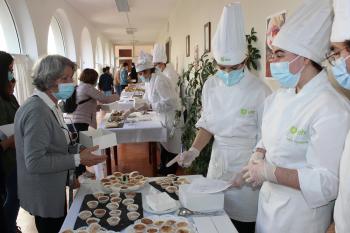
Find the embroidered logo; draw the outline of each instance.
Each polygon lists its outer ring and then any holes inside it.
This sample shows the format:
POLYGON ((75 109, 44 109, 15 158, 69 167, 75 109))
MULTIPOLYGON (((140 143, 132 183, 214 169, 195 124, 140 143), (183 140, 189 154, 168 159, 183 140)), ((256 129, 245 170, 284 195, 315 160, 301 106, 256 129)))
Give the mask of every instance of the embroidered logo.
POLYGON ((254 115, 255 114, 255 110, 251 110, 243 108, 241 108, 240 111, 240 115, 243 116, 247 116, 254 115))
POLYGON ((301 128, 298 129, 297 127, 293 126, 291 126, 288 132, 287 139, 288 140, 295 143, 300 144, 304 144, 308 143, 309 139, 308 137, 308 133, 305 129, 301 128))

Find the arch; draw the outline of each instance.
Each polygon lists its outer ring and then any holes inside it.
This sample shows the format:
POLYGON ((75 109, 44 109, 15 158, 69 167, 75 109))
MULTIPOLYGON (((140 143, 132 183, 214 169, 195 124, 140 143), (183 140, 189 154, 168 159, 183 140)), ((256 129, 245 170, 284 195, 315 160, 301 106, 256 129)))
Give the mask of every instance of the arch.
POLYGON ((2 0, 0 2, 0 50, 3 50, 7 52, 12 53, 20 54, 21 52, 21 48, 14 19, 13 18, 12 13, 9 8, 6 1, 2 0))
POLYGON ((84 27, 81 34, 81 63, 80 65, 81 69, 89 68, 93 68, 94 66, 94 61, 93 50, 90 32, 89 31, 86 27, 84 27))
POLYGON ((36 37, 34 30, 33 23, 30 13, 28 8, 27 1, 7 1, 7 4, 13 17, 16 27, 18 34, 19 42, 20 40, 21 52, 23 54, 28 54, 31 59, 36 60, 38 57, 38 49, 36 37))
POLYGON ((110 61, 110 54, 109 50, 110 51, 109 47, 109 43, 105 43, 104 50, 104 65, 107 66, 111 66, 110 61))
POLYGON ((57 20, 59 24, 64 42, 65 50, 65 55, 73 61, 77 61, 76 50, 75 41, 74 39, 72 27, 69 20, 67 15, 64 10, 59 8, 60 9, 57 9, 54 15, 54 16, 57 20))
POLYGON ((115 63, 115 50, 114 49, 115 47, 116 46, 112 45, 110 55, 110 61, 111 67, 115 67, 116 66, 115 63))
POLYGON ((54 15, 51 19, 49 28, 48 32, 47 49, 47 54, 58 54, 64 56, 66 56, 65 42, 64 39, 62 32, 61 26, 58 20, 54 15))
POLYGON ((100 73, 102 72, 102 68, 104 63, 103 62, 103 52, 102 43, 100 37, 97 37, 96 45, 95 56, 95 69, 100 73))

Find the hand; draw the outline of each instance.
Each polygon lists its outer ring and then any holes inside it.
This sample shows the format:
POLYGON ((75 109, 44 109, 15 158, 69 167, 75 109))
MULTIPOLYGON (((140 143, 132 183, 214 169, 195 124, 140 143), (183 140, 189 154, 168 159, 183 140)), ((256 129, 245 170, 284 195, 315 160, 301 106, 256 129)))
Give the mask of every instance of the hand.
POLYGON ((133 108, 128 109, 127 111, 123 112, 122 117, 124 120, 128 118, 128 117, 131 113, 135 112, 135 109, 133 108))
POLYGON ((242 169, 243 177, 246 183, 250 183, 254 187, 256 187, 262 185, 264 181, 270 181, 276 183, 277 183, 277 179, 275 175, 276 166, 273 165, 262 159, 258 159, 260 160, 253 160, 251 164, 249 164, 242 169))
POLYGON ((259 150, 256 150, 251 156, 251 158, 249 160, 248 165, 253 163, 253 161, 263 160, 265 157, 265 153, 259 150))
POLYGON ((15 142, 14 135, 11 136, 5 139, 0 142, 1 146, 5 152, 8 149, 13 148, 11 149, 15 149, 15 142))
POLYGON ((195 159, 199 156, 200 152, 200 151, 193 147, 192 146, 189 150, 182 153, 178 155, 178 159, 177 161, 180 166, 185 167, 189 167, 195 159))
POLYGON ((100 163, 105 161, 107 157, 106 155, 96 155, 90 152, 96 151, 99 147, 100 146, 94 146, 96 147, 92 147, 84 149, 81 153, 80 151, 80 164, 87 166, 92 166, 100 163))
POLYGON ((333 222, 328 228, 326 233, 335 233, 335 223, 333 222))
POLYGON ((237 173, 234 174, 229 182, 232 184, 231 187, 235 187, 238 188, 242 187, 243 183, 244 185, 243 173, 241 172, 237 173))

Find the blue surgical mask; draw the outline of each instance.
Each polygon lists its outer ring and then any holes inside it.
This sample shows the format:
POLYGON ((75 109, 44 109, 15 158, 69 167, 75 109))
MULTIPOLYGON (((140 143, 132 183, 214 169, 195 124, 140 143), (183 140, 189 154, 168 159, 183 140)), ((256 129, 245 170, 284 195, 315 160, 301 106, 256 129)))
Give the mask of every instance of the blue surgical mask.
POLYGON ((271 73, 273 78, 278 81, 283 88, 295 88, 299 81, 301 76, 301 73, 304 68, 303 66, 298 73, 294 74, 290 72, 290 64, 297 60, 300 56, 297 56, 296 58, 289 62, 282 62, 270 63, 270 67, 271 73))
POLYGON ((233 70, 229 72, 226 72, 222 70, 220 70, 215 74, 221 79, 222 79, 226 86, 232 86, 240 82, 244 76, 243 68, 238 70, 233 70))
POLYGON ((145 83, 149 83, 150 82, 150 78, 147 78, 143 76, 140 76, 141 81, 145 83))
POLYGON ((342 58, 337 59, 335 63, 335 66, 332 67, 332 71, 336 80, 339 84, 339 85, 343 87, 343 88, 350 89, 350 75, 347 70, 346 64, 346 60, 350 58, 350 56, 345 57, 347 58, 340 57, 342 58))
POLYGON ((71 97, 75 89, 75 87, 74 83, 60 83, 58 86, 58 92, 52 94, 59 100, 63 100, 67 99, 71 97))
POLYGON ((162 72, 161 68, 157 66, 155 66, 156 71, 158 72, 162 72))
POLYGON ((13 72, 9 71, 8 72, 8 81, 12 81, 14 78, 13 72))

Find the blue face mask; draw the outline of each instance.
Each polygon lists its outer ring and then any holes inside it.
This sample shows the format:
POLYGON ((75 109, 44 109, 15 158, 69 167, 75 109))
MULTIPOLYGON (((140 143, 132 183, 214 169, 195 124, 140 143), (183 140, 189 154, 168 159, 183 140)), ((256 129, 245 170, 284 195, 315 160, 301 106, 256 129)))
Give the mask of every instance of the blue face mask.
POLYGON ((346 64, 346 60, 350 58, 350 56, 349 56, 345 58, 342 57, 336 60, 335 65, 336 66, 332 67, 332 71, 336 80, 343 88, 350 89, 350 75, 347 70, 346 64))
POLYGON ((14 78, 14 76, 12 72, 10 71, 8 71, 8 81, 12 81, 14 78))
POLYGON ((217 76, 224 81, 225 85, 230 87, 240 82, 244 76, 243 68, 239 70, 233 70, 228 73, 222 70, 220 70, 216 73, 216 77, 217 76))
POLYGON ((297 56, 296 58, 289 62, 282 62, 270 63, 270 67, 271 73, 273 78, 278 81, 283 88, 295 88, 298 83, 300 79, 301 73, 304 68, 305 67, 301 68, 299 72, 295 74, 291 73, 289 68, 290 64, 297 60, 300 56, 297 56))
POLYGON ((67 99, 71 97, 75 89, 75 87, 74 83, 60 83, 58 86, 59 89, 57 93, 53 93, 54 96, 59 100, 63 100, 67 99))
POLYGON ((142 74, 142 76, 140 76, 141 81, 145 83, 147 83, 151 80, 149 78, 145 78, 142 74))

